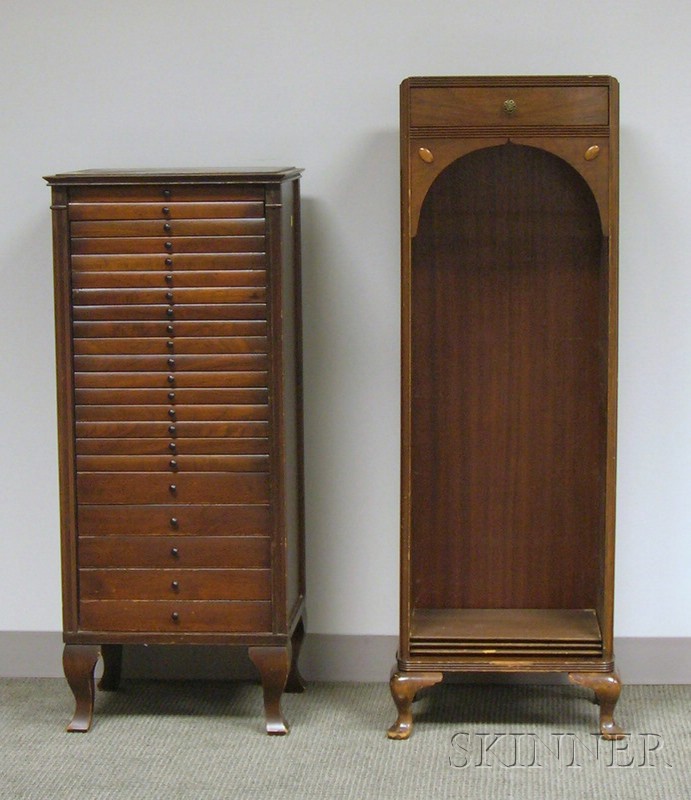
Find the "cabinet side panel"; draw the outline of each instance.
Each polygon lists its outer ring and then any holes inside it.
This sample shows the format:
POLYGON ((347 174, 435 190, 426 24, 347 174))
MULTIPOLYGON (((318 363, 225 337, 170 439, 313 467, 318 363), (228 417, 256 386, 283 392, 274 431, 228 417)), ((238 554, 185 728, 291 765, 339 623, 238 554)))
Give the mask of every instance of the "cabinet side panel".
POLYGON ((63 628, 65 633, 74 632, 78 624, 77 610, 76 545, 77 538, 74 433, 74 387, 72 365, 72 349, 71 288, 68 204, 68 189, 56 185, 52 190, 52 223, 53 245, 57 389, 61 546, 63 604, 63 628))
POLYGON ((267 214, 270 260, 270 303, 272 370, 272 412, 274 451, 272 487, 272 503, 274 510, 274 541, 273 548, 275 633, 287 633, 291 621, 290 616, 301 596, 302 548, 301 472, 299 375, 297 339, 299 327, 296 315, 300 312, 296 302, 297 278, 294 270, 298 267, 294 228, 296 207, 291 182, 267 188, 267 214))
POLYGON ((285 459, 286 591, 286 613, 291 624, 291 616, 304 592, 304 520, 303 485, 301 337, 300 223, 299 182, 295 181, 282 185, 283 210, 282 223, 283 256, 282 263, 282 288, 283 322, 282 341, 283 363, 285 459))

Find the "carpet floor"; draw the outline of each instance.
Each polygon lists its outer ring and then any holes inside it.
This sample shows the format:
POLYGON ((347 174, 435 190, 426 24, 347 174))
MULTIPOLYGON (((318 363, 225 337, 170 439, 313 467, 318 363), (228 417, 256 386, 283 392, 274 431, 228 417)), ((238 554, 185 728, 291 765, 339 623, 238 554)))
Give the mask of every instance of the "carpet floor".
POLYGON ((629 734, 619 743, 608 743, 593 735, 598 713, 587 690, 570 686, 441 685, 430 690, 415 703, 415 729, 410 741, 388 741, 384 731, 396 716, 386 684, 311 684, 304 695, 285 695, 282 708, 293 729, 288 737, 267 737, 262 731, 260 687, 251 683, 125 681, 119 693, 97 693, 95 721, 89 734, 65 734, 73 700, 65 682, 57 679, 0 679, 0 798, 15 800, 213 800, 294 798, 313 800, 426 800, 430 798, 474 800, 683 800, 691 799, 691 686, 625 686, 615 716, 629 734))

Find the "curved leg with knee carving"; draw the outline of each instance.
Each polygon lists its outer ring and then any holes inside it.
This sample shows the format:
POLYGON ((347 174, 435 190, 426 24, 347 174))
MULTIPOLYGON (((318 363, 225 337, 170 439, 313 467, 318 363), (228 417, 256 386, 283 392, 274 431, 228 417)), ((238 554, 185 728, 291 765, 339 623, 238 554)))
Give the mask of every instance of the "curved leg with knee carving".
POLYGON ((299 671, 298 664, 298 660, 305 633, 303 621, 300 619, 295 629, 291 639, 292 653, 290 668, 285 688, 285 691, 291 693, 302 693, 305 689, 304 681, 299 671))
POLYGON ((280 699, 285 687, 291 667, 291 652, 292 648, 290 644, 283 646, 249 647, 249 656, 259 671, 262 683, 267 735, 284 735, 289 733, 289 727, 282 713, 280 706, 280 699))
POLYGON ((100 652, 100 647, 93 645, 82 645, 66 644, 63 653, 63 667, 65 676, 74 696, 76 704, 73 718, 66 730, 72 732, 87 732, 92 724, 94 701, 94 672, 100 652))
POLYGON ((413 726, 412 711, 412 703, 417 693, 422 689, 440 683, 443 677, 442 672, 420 672, 402 673, 393 671, 390 681, 390 690, 398 712, 397 721, 387 730, 387 736, 391 739, 407 739, 411 735, 413 726))
POLYGON ((616 672, 609 673, 569 673, 569 680, 573 683, 593 690, 600 708, 600 732, 604 739, 616 740, 624 737, 625 733, 614 721, 613 717, 614 709, 619 698, 621 690, 621 680, 616 672))

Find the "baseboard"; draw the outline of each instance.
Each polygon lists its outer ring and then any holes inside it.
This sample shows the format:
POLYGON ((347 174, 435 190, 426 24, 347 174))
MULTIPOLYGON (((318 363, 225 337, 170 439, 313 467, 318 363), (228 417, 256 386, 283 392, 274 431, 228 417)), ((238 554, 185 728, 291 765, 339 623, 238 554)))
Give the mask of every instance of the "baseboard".
MULTIPOLYGON (((397 641, 395 636, 350 636, 307 633, 300 660, 301 671, 308 681, 338 682, 373 682, 386 681, 395 660, 397 641)), ((256 673, 244 649, 208 646, 134 646, 125 648, 124 677, 134 678, 231 680, 255 677, 256 673)), ((623 637, 615 640, 616 665, 625 684, 691 684, 691 638, 653 638, 623 637)), ((62 640, 60 632, 0 632, 0 677, 62 677, 62 640)), ((519 682, 523 683, 548 682, 562 682, 562 676, 511 675, 463 675, 465 681, 519 682)))

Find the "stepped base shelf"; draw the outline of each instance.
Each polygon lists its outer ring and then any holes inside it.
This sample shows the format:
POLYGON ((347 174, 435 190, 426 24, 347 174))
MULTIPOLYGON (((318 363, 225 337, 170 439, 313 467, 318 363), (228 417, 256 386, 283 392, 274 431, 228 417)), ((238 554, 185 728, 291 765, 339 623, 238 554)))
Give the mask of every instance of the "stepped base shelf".
POLYGON ((441 659, 448 657, 496 657, 500 656, 516 658, 549 657, 583 657, 600 658, 602 654, 602 636, 596 612, 591 609, 452 609, 416 609, 412 616, 410 647, 411 658, 426 657, 441 659))

